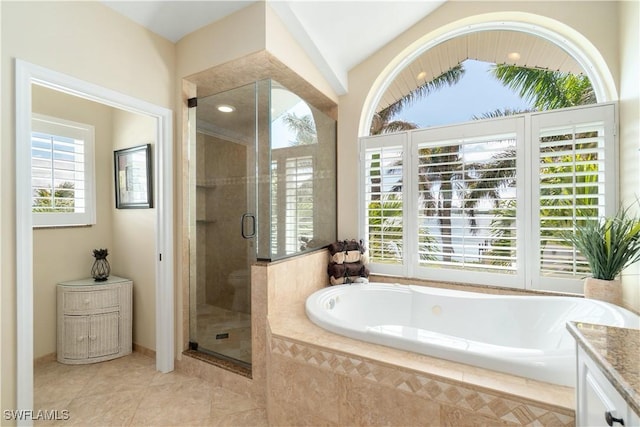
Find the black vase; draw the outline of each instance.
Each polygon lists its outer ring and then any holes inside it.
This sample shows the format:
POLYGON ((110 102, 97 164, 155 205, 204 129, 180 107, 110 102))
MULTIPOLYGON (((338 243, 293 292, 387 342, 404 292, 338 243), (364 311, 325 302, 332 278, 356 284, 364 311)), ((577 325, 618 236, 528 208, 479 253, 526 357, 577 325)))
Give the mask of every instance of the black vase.
POLYGON ((91 269, 91 275, 95 281, 106 281, 110 273, 110 266, 106 258, 96 258, 91 269))

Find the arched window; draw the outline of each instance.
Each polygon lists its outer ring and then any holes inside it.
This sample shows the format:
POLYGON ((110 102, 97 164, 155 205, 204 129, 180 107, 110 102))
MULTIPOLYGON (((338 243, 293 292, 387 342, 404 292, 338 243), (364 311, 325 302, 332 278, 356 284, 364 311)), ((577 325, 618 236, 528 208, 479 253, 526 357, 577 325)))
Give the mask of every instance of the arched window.
MULTIPOLYGON (((562 234, 571 231, 578 221, 595 221, 599 217, 612 214, 616 205, 615 152, 615 104, 594 105, 598 92, 603 99, 602 79, 597 78, 593 87, 582 64, 564 49, 545 38, 523 32, 493 29, 462 34, 415 53, 376 96, 369 130, 374 136, 361 138, 361 228, 371 251, 371 271, 440 280, 574 292, 582 292, 581 278, 588 274, 588 266, 576 250, 566 244, 562 234), (419 126, 400 113, 412 104, 410 98, 421 91, 430 93, 455 81, 471 60, 495 64, 509 72, 525 66, 576 77, 567 86, 583 84, 587 97, 569 100, 574 104, 532 102, 524 107, 528 112, 517 114, 521 106, 491 106, 486 102, 464 120, 453 116, 472 103, 472 98, 448 100, 448 111, 442 102, 433 108, 446 121, 419 126), (572 105, 588 105, 580 108, 552 110, 572 105)), ((550 92, 557 91, 560 80, 555 78, 546 89, 550 92)), ((514 78, 527 79, 526 69, 514 78)))

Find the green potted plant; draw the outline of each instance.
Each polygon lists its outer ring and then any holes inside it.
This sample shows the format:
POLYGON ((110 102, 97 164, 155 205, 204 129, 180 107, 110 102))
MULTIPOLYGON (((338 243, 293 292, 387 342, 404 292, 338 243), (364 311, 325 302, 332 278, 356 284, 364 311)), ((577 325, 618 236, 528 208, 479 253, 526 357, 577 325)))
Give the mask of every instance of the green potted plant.
POLYGON ((612 217, 607 217, 599 220, 587 221, 575 227, 573 232, 564 233, 563 237, 575 247, 586 259, 591 271, 591 277, 585 278, 584 287, 584 294, 586 298, 592 298, 602 300, 620 305, 622 301, 622 291, 619 276, 623 270, 640 259, 640 218, 632 216, 628 208, 622 208, 612 217))

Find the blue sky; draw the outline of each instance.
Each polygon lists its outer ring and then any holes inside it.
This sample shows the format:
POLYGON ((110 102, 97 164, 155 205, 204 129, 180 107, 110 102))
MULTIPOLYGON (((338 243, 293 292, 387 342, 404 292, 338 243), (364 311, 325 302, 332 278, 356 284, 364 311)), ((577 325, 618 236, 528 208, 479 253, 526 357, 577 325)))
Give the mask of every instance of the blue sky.
POLYGON ((454 86, 443 88, 418 101, 413 105, 394 118, 416 123, 420 128, 447 124, 464 122, 472 120, 472 116, 504 108, 519 109, 526 109, 531 108, 528 102, 520 98, 518 94, 505 87, 492 76, 488 71, 493 64, 472 60, 467 60, 463 64, 466 71, 464 77, 454 86))

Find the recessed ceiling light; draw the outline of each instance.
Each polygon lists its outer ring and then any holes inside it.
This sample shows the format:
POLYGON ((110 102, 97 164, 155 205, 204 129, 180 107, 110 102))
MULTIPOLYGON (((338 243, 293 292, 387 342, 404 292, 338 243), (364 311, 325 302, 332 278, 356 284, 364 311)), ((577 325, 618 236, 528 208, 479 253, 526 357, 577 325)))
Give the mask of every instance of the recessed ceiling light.
POLYGON ((427 76, 427 72, 426 71, 422 71, 415 77, 419 80, 423 80, 427 76))
POLYGON ((520 59, 521 57, 521 55, 517 52, 512 52, 507 55, 507 58, 512 61, 516 61, 520 59))
POLYGON ((218 111, 226 113, 230 113, 234 111, 235 111, 235 107, 226 104, 222 104, 217 106, 218 111))

